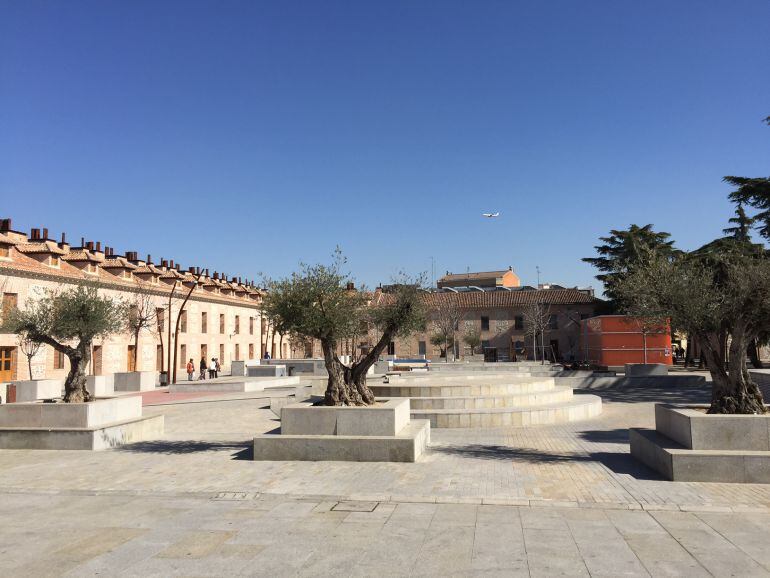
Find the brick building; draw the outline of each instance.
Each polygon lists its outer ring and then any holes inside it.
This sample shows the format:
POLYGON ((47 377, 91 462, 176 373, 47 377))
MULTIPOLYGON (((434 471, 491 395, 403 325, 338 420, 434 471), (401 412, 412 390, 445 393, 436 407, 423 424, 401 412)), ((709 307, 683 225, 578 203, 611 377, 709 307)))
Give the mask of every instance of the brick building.
MULTIPOLYGON (((94 342, 89 373, 97 375, 134 370, 159 371, 166 366, 169 354, 168 319, 173 333, 184 296, 193 288, 190 298, 181 315, 177 343, 177 374, 182 376, 187 361, 192 357, 197 365, 201 358, 218 358, 227 374, 232 360, 258 359, 265 348, 272 349, 273 356, 291 356, 289 341, 265 336, 267 332, 260 314, 261 293, 253 284, 215 272, 211 275, 197 268, 183 269, 172 261, 162 260, 156 265, 149 256, 141 260, 134 251, 117 256, 113 249, 98 242, 87 242, 83 239, 78 247, 69 246, 63 234, 60 241, 50 240, 47 229, 32 229, 29 235, 12 229, 10 218, 0 222, 0 290, 3 312, 15 306, 23 309, 28 300, 44 294, 47 290, 64 288, 75 283, 90 282, 98 284, 101 294, 133 303, 140 294, 156 309, 153 326, 141 333, 134 367, 134 340, 127 332, 94 342), (173 292, 171 311, 169 315, 169 297, 173 292), (276 350, 280 342, 284 351, 276 350)), ((17 335, 0 334, 0 381, 30 379, 27 358, 20 349, 17 335)), ((32 359, 32 378, 64 378, 69 370, 68 359, 48 346, 43 346, 32 359)))

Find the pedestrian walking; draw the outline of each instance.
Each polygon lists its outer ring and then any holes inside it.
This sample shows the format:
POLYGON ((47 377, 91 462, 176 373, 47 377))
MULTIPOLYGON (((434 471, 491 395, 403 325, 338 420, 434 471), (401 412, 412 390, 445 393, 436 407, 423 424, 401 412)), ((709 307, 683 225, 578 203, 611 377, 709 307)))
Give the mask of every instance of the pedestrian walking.
POLYGON ((221 366, 219 360, 219 358, 215 358, 215 368, 216 376, 218 376, 218 375, 221 370, 221 366))
POLYGON ((199 364, 199 380, 205 380, 207 368, 206 362, 205 358, 202 357, 199 364))
POLYGON ((195 367, 192 357, 188 362, 186 366, 187 374, 188 372, 188 381, 192 381, 194 376, 194 371, 195 367))
POLYGON ((212 380, 213 379, 217 377, 216 368, 216 363, 215 358, 211 358, 211 363, 209 366, 209 376, 212 380))

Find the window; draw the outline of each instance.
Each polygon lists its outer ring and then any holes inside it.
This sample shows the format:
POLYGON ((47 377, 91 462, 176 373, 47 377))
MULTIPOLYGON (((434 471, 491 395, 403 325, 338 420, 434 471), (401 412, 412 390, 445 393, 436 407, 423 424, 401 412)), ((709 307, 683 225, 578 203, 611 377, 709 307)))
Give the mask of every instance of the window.
POLYGON ((54 369, 59 370, 64 369, 65 365, 65 359, 64 361, 65 355, 60 351, 54 349, 54 369))
POLYGON ((388 355, 395 355, 395 342, 391 341, 388 345, 388 355))
POLYGON ((157 329, 160 332, 164 331, 165 319, 165 308, 156 308, 157 329))
POLYGON ((163 362, 163 347, 160 345, 156 345, 156 371, 164 371, 163 362))
POLYGON ((201 333, 207 333, 207 314, 206 312, 202 312, 201 317, 201 333))
POLYGON ((219 319, 219 330, 220 334, 224 334, 225 332, 225 316, 224 314, 220 314, 219 319))
POLYGON ((202 344, 200 347, 200 354, 202 359, 207 359, 208 354, 207 353, 207 346, 206 344, 202 344))
POLYGON ((248 349, 248 356, 249 360, 255 359, 254 358, 254 344, 249 344, 248 349))
POLYGON ((135 356, 135 345, 127 345, 127 362, 126 366, 128 372, 136 371, 135 356))
POLYGON ((180 333, 186 333, 187 331, 187 312, 188 311, 184 310, 181 312, 180 323, 180 333))
POLYGON ((517 330, 523 330, 524 328, 524 320, 523 316, 519 315, 518 315, 514 317, 514 329, 517 330))
POLYGON ((15 293, 4 293, 2 299, 2 315, 4 319, 8 313, 17 307, 18 299, 18 295, 15 293))
POLYGON ((234 332, 235 334, 239 334, 240 326, 240 317, 241 316, 237 315, 235 317, 235 327, 234 332))
POLYGON ((418 354, 423 356, 426 355, 426 342, 424 341, 419 341, 418 344, 418 354))
POLYGON ((238 361, 240 360, 240 348, 239 344, 236 343, 235 346, 235 360, 238 361))
POLYGON ((220 344, 219 347, 219 356, 220 364, 224 359, 225 355, 224 354, 224 344, 220 344))
POLYGON ((50 259, 50 265, 53 267, 59 267, 60 263, 60 258, 57 256, 51 256, 50 259))
POLYGON ((481 330, 484 331, 488 331, 490 328, 489 317, 487 316, 481 316, 481 330))
POLYGON ((548 325, 548 329, 554 330, 558 329, 558 315, 556 314, 552 314, 549 316, 548 325))
POLYGON ((182 368, 186 367, 186 364, 188 360, 187 358, 187 354, 186 345, 182 344, 181 346, 180 344, 180 355, 179 359, 180 363, 179 367, 183 367, 182 368))
POLYGON ((5 245, 0 245, 0 257, 5 258, 9 257, 10 254, 9 247, 5 245))
POLYGON ((254 317, 250 317, 249 320, 249 334, 252 335, 254 334, 254 317))

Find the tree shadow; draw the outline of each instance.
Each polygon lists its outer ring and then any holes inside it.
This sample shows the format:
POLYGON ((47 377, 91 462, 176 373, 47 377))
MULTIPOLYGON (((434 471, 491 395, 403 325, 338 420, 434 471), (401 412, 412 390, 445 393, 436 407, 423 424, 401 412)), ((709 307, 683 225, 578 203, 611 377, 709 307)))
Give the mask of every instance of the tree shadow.
POLYGON ((253 450, 251 441, 217 441, 195 440, 153 440, 129 444, 115 448, 115 451, 134 453, 150 453, 172 455, 179 455, 223 451, 232 451, 232 459, 251 459, 242 457, 247 451, 250 456, 253 450))
POLYGON ((592 394, 600 396, 603 401, 623 403, 673 403, 677 404, 698 403, 710 403, 711 390, 710 386, 684 387, 674 387, 664 388, 657 386, 632 386, 604 389, 575 389, 575 394, 592 394))
POLYGON ((612 430, 590 430, 578 432, 578 436, 582 439, 594 443, 606 443, 629 444, 629 432, 628 428, 620 428, 612 430))
POLYGON ((583 463, 596 462, 600 463, 616 474, 627 474, 637 479, 648 480, 663 480, 658 474, 636 460, 627 452, 557 453, 527 448, 516 448, 508 446, 477 444, 471 444, 462 446, 432 446, 429 451, 441 454, 468 458, 541 464, 558 463, 583 463))

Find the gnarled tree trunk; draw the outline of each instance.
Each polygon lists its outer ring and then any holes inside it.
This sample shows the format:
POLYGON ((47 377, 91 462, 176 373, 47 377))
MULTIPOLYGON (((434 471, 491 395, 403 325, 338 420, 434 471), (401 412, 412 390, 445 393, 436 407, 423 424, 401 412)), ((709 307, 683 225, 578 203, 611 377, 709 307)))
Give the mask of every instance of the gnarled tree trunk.
POLYGON ((331 406, 346 405, 364 405, 360 397, 355 395, 355 390, 352 390, 349 385, 350 377, 350 368, 346 367, 339 359, 335 350, 335 342, 323 339, 321 343, 323 351, 325 364, 328 374, 328 379, 327 388, 325 394, 325 405, 331 406))
POLYGON ((746 356, 747 338, 744 327, 737 325, 732 333, 729 348, 729 358, 726 365, 724 359, 723 340, 717 335, 711 335, 703 340, 703 350, 706 355, 708 367, 713 380, 711 405, 708 413, 717 414, 758 414, 765 413, 762 395, 757 386, 751 379, 746 363, 746 356))
POLYGON ((65 392, 64 401, 70 403, 76 403, 92 401, 93 397, 87 388, 87 382, 86 369, 90 360, 90 342, 85 343, 81 341, 76 348, 68 347, 63 352, 67 355, 70 362, 70 370, 65 381, 65 392))

